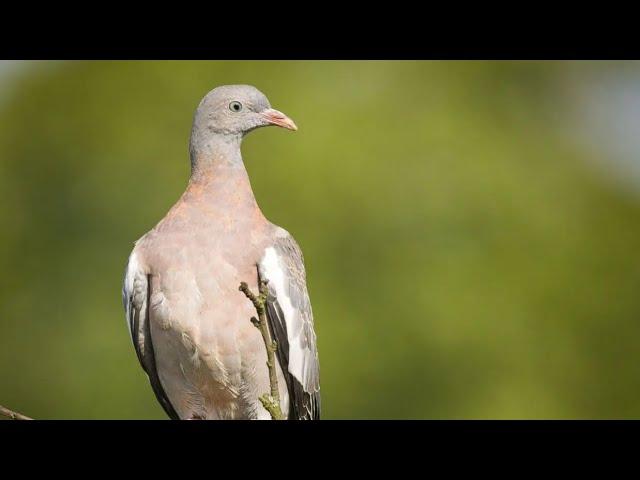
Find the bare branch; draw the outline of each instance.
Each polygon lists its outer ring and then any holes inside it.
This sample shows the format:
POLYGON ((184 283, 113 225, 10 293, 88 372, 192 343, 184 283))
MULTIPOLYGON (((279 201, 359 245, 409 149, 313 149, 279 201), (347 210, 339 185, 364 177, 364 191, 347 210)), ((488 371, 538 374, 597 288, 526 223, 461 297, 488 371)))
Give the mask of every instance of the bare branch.
POLYGON ((273 420, 280 420, 284 419, 281 408, 280 403, 275 357, 275 353, 277 349, 277 344, 272 338, 266 315, 266 304, 268 293, 267 285, 268 281, 264 280, 259 280, 259 293, 257 296, 250 290, 245 282, 242 281, 239 288, 253 304, 259 317, 252 317, 251 321, 261 332, 267 353, 267 365, 269 372, 270 390, 270 394, 264 393, 259 399, 263 406, 269 413, 273 420))
POLYGON ((0 406, 0 416, 3 416, 8 418, 12 420, 33 420, 33 419, 17 412, 11 410, 1 405, 0 406))

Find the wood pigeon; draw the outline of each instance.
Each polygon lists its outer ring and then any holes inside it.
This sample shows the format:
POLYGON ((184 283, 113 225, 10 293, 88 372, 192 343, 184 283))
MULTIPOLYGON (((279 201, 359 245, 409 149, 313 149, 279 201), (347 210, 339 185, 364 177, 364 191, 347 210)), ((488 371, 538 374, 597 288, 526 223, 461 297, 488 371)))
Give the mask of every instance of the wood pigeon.
POLYGON ((270 389, 265 343, 250 319, 257 312, 237 286, 244 281, 256 292, 260 280, 268 280, 267 319, 277 346, 277 371, 282 411, 288 419, 319 419, 320 413, 319 363, 311 308, 301 250, 291 235, 265 218, 256 202, 242 158, 240 148, 243 137, 255 128, 274 125, 297 131, 294 121, 272 108, 266 96, 254 87, 246 85, 216 87, 204 97, 195 112, 190 142, 191 174, 186 191, 160 222, 137 241, 128 261, 122 293, 127 323, 136 353, 160 404, 172 419, 270 419, 258 398, 270 389))

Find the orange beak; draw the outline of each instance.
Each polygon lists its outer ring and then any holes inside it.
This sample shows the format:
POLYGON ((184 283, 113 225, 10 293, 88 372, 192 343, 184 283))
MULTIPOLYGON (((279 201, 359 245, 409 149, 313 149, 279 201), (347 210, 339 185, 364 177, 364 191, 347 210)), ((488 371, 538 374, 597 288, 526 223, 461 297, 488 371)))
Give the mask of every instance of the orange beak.
POLYGON ((290 130, 297 131, 298 129, 294 122, 288 117, 280 111, 273 109, 266 109, 259 113, 270 123, 274 125, 282 127, 290 130))

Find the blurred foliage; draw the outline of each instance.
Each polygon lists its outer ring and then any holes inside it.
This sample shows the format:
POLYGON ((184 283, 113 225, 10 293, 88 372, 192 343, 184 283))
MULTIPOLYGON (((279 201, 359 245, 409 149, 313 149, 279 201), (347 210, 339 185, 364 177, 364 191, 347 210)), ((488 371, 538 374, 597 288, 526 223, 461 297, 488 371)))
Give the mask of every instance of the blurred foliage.
POLYGON ((591 155, 561 134, 568 63, 559 62, 98 62, 38 63, 6 86, 0 115, 0 403, 38 418, 164 418, 130 345, 119 293, 125 263, 134 241, 156 224, 182 192, 189 174, 188 141, 193 112, 202 96, 217 84, 251 83, 267 94, 273 106, 289 114, 301 129, 296 134, 264 128, 246 137, 242 151, 258 201, 269 219, 291 231, 304 250, 319 342, 324 418, 619 418, 640 416, 640 364, 637 345, 640 334, 640 258, 633 253, 640 243, 640 203, 629 193, 616 189, 585 161, 591 155))

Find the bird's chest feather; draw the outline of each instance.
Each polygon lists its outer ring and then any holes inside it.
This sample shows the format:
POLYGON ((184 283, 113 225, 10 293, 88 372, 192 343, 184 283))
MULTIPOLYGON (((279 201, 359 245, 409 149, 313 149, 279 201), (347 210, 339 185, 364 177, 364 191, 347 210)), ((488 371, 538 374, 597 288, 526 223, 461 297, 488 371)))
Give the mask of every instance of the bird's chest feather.
POLYGON ((149 313, 153 342, 159 374, 166 389, 174 392, 172 396, 189 411, 214 411, 222 418, 233 418, 244 411, 247 403, 244 397, 254 395, 251 385, 256 366, 263 363, 264 347, 259 333, 249 320, 256 313, 251 304, 238 289, 240 282, 245 280, 253 289, 258 280, 254 257, 258 255, 250 241, 240 242, 240 248, 230 242, 219 240, 216 248, 210 249, 197 242, 187 247, 177 248, 164 254, 172 261, 155 261, 156 268, 151 274, 149 313))

